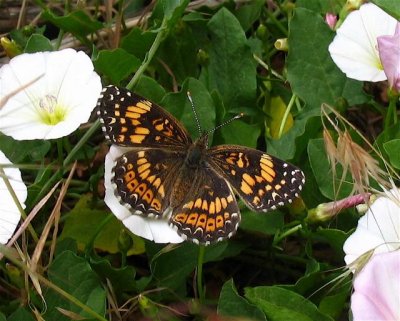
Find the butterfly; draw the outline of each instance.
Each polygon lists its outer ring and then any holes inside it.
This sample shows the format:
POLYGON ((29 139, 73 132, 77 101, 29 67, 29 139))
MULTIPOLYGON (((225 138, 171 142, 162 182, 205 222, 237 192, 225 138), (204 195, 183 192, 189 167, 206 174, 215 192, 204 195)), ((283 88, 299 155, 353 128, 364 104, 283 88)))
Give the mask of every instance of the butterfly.
POLYGON ((104 88, 98 102, 98 115, 106 138, 113 144, 125 147, 130 147, 129 151, 119 157, 114 163, 112 180, 116 195, 122 204, 129 208, 132 214, 168 220, 181 237, 195 243, 208 245, 231 237, 237 230, 241 217, 235 194, 239 196, 250 209, 257 212, 266 212, 291 201, 298 196, 305 182, 304 174, 300 169, 284 161, 256 149, 235 145, 208 146, 209 133, 205 132, 197 139, 193 141, 188 132, 171 114, 156 104, 125 89, 114 86, 104 88))

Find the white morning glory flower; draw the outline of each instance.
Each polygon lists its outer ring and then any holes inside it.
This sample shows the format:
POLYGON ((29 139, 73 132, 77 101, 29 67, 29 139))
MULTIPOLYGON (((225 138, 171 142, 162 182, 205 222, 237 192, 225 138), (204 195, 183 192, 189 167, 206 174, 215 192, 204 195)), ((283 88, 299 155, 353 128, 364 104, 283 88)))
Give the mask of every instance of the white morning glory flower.
POLYGON ((348 15, 343 23, 337 30, 337 34, 329 47, 329 51, 333 60, 340 69, 350 78, 362 81, 382 81, 387 79, 379 56, 377 41, 378 36, 390 35, 394 35, 396 27, 397 21, 377 6, 371 3, 361 5, 360 10, 355 10, 348 15))
MULTIPOLYGON (((19 210, 7 187, 3 174, 0 174, 0 243, 5 245, 14 232, 20 220, 21 215, 19 210)), ((26 208, 24 203, 27 197, 27 186, 22 182, 21 173, 18 168, 8 167, 4 167, 3 170, 8 180, 22 207, 22 208, 26 208)), ((0 165, 7 165, 11 164, 8 158, 0 150, 0 165)))
POLYGON ((395 188, 389 191, 385 191, 384 195, 377 198, 375 202, 370 207, 364 216, 359 219, 357 228, 353 234, 348 238, 344 244, 343 249, 346 254, 345 259, 346 264, 349 265, 357 259, 368 252, 373 250, 373 254, 388 252, 400 249, 400 189, 395 188))
POLYGON ((9 97, 0 111, 0 131, 17 140, 46 139, 52 139, 65 136, 76 130, 80 124, 87 122, 92 111, 95 107, 102 88, 100 77, 94 72, 92 63, 89 57, 83 52, 69 49, 52 52, 41 52, 30 54, 22 54, 11 59, 9 63, 0 68, 0 97, 9 97))
POLYGON ((354 287, 354 291, 351 297, 351 308, 353 316, 352 321, 359 321, 371 320, 380 321, 389 321, 400 320, 400 250, 388 253, 383 253, 373 256, 369 262, 365 266, 360 273, 355 276, 354 287))
POLYGON ((137 235, 157 243, 181 243, 183 240, 174 229, 169 226, 167 217, 165 220, 146 217, 142 215, 132 213, 128 208, 121 204, 115 195, 115 186, 111 183, 112 173, 112 168, 114 167, 116 159, 126 152, 130 150, 129 148, 125 148, 112 145, 105 159, 105 173, 104 177, 105 193, 105 202, 117 218, 122 221, 125 226, 133 233, 137 235))

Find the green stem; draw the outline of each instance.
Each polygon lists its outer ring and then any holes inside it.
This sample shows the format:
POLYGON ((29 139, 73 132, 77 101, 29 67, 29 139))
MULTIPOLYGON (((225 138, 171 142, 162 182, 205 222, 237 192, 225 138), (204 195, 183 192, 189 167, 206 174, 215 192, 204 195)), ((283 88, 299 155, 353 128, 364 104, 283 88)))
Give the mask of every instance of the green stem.
POLYGON ((167 30, 167 19, 165 16, 164 18, 154 41, 143 62, 126 87, 128 90, 132 90, 145 70, 146 70, 149 64, 154 56, 160 45, 164 37, 167 30))
POLYGON ((63 163, 63 147, 62 138, 60 138, 56 140, 57 146, 58 162, 58 163, 61 167, 63 163))
POLYGON ((275 239, 274 240, 274 244, 275 244, 279 243, 282 239, 286 238, 286 237, 295 233, 303 228, 302 224, 299 224, 287 230, 281 234, 275 239))
POLYGON ((205 300, 205 296, 203 284, 203 267, 205 251, 205 246, 203 245, 199 245, 199 249, 197 267, 197 290, 199 299, 202 304, 205 300))
POLYGON ((70 163, 75 155, 80 149, 91 137, 98 129, 100 126, 100 121, 96 120, 83 136, 79 141, 73 148, 71 151, 64 160, 63 165, 65 167, 70 163))
POLYGON ((93 249, 94 247, 94 243, 97 237, 104 228, 105 225, 110 222, 110 220, 115 216, 110 214, 111 215, 109 215, 103 219, 97 227, 92 237, 89 241, 86 246, 86 252, 88 253, 90 249, 93 249))
POLYGON ((293 94, 285 111, 284 115, 280 124, 279 132, 278 133, 278 137, 280 138, 282 134, 288 117, 292 107, 294 104, 296 99, 296 95, 293 94))
POLYGON ((271 19, 272 23, 287 37, 288 36, 288 32, 287 28, 283 25, 281 21, 277 19, 273 13, 269 10, 267 10, 265 11, 269 19, 271 19))
POLYGON ((394 93, 389 92, 389 103, 384 123, 385 129, 388 129, 391 125, 395 125, 397 122, 397 112, 396 105, 398 98, 398 96, 393 94, 394 93))
MULTIPOLYGON (((67 168, 67 167, 81 147, 87 142, 96 131, 100 125, 100 121, 98 119, 89 129, 78 142, 67 156, 62 163, 63 168, 67 168)), ((38 201, 44 196, 54 183, 56 181, 62 177, 63 173, 63 169, 58 169, 47 181, 38 194, 34 200, 33 204, 37 204, 38 201)))

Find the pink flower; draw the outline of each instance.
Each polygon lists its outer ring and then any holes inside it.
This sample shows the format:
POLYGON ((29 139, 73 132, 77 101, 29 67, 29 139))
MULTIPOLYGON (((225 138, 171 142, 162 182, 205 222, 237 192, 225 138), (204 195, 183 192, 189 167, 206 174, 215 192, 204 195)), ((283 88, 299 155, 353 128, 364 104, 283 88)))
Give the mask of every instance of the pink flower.
POLYGON ((351 298, 351 308, 353 315, 353 321, 365 321, 369 320, 382 321, 389 321, 400 320, 400 251, 377 254, 370 260, 359 274, 355 276, 354 287, 354 292, 351 298))
POLYGON ((332 13, 326 13, 325 17, 325 21, 332 30, 334 30, 334 28, 337 22, 337 15, 332 13))
POLYGON ((389 35, 379 36, 377 39, 378 44, 379 54, 383 67, 385 73, 388 79, 389 86, 398 92, 400 92, 400 24, 398 21, 395 31, 395 35, 389 35))

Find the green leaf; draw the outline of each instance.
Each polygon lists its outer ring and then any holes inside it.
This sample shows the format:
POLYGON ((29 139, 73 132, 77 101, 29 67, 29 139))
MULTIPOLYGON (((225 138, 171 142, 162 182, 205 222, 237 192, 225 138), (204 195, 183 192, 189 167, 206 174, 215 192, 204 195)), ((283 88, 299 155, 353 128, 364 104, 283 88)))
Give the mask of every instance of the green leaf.
POLYGON ((332 40, 335 34, 327 25, 319 14, 303 8, 297 8, 290 22, 290 30, 288 39, 289 43, 289 50, 287 59, 288 79, 292 88, 293 92, 304 100, 308 109, 319 108, 323 102, 334 106, 342 97, 348 101, 349 105, 360 104, 366 102, 367 98, 363 91, 363 83, 361 82, 349 79, 342 73, 334 63, 329 54, 328 47, 332 40))
MULTIPOLYGON (((21 307, 18 309, 8 317, 7 321, 35 321, 37 320, 30 311, 29 313, 28 310, 26 308, 22 307, 21 307)), ((0 320, 3 320, 1 317, 0 320)), ((5 318, 4 319, 5 320, 6 320, 5 318)))
POLYGON ((234 15, 224 8, 221 8, 210 20, 207 26, 211 39, 211 47, 209 50, 209 61, 207 81, 210 91, 214 89, 218 90, 227 109, 232 109, 245 106, 255 106, 256 86, 256 64, 252 53, 244 32, 239 22, 234 15))
POLYGON ((340 166, 336 166, 336 177, 334 177, 327 157, 323 138, 319 139, 313 139, 309 141, 308 148, 308 152, 310 164, 319 188, 323 195, 331 200, 343 198, 349 195, 353 187, 348 173, 342 182, 342 171, 340 166))
POLYGON ((125 36, 121 40, 120 48, 137 57, 142 61, 151 47, 153 43, 157 33, 147 31, 143 31, 142 29, 135 27, 125 36))
POLYGON ((166 39, 162 43, 158 49, 155 64, 157 69, 158 81, 165 86, 172 87, 177 84, 182 84, 188 76, 196 78, 198 73, 198 64, 196 63, 199 46, 198 40, 193 33, 191 28, 186 24, 182 24, 182 26, 171 31, 166 39), (173 73, 173 77, 171 77, 171 73, 173 73))
POLYGON ((348 286, 343 290, 337 293, 332 295, 328 295, 323 298, 319 305, 319 310, 323 313, 330 316, 336 320, 339 320, 344 311, 347 307, 347 302, 350 292, 350 288, 351 282, 348 282, 348 286))
POLYGON ((132 291, 136 289, 136 283, 135 281, 136 271, 133 266, 125 266, 121 268, 116 268, 112 266, 110 261, 106 259, 93 254, 90 259, 91 266, 97 273, 102 279, 104 284, 106 284, 107 280, 112 284, 113 290, 117 293, 121 293, 127 291, 132 291))
MULTIPOLYGON (((159 286, 163 286, 172 289, 178 289, 183 287, 186 283, 186 279, 193 271, 197 265, 197 261, 199 246, 191 243, 184 243, 167 252, 162 251, 158 254, 154 256, 151 262, 151 268, 154 278, 159 282, 159 286)), ((227 241, 206 247, 205 256, 205 262, 219 258, 227 246, 227 241)))
POLYGON ((335 12, 339 12, 340 8, 341 8, 340 3, 323 0, 312 0, 314 1, 306 0, 300 0, 296 1, 296 7, 300 8, 300 7, 308 9, 314 11, 318 13, 325 13, 329 12, 333 13, 335 12))
MULTIPOLYGON (((185 292, 186 288, 187 277, 191 274, 196 267, 199 251, 199 246, 191 243, 183 243, 168 251, 162 250, 154 255, 151 261, 151 268, 154 279, 158 281, 158 286, 165 287, 178 291, 185 292)), ((245 245, 241 243, 224 241, 206 247, 205 250, 204 263, 214 261, 220 261, 227 257, 235 256, 242 251, 245 245)), ((148 245, 146 246, 147 253, 152 252, 148 245)), ((150 244, 154 247, 154 242, 150 244)))
POLYGON ((254 125, 248 124, 240 120, 236 120, 230 124, 224 126, 219 130, 222 137, 224 143, 240 145, 255 148, 257 147, 257 140, 261 134, 261 129, 258 124, 254 125))
POLYGON ((252 1, 247 3, 243 3, 235 12, 236 17, 240 23, 244 31, 246 31, 250 29, 253 25, 259 18, 263 8, 265 4, 265 0, 254 0, 252 1))
POLYGON ((285 321, 289 320, 304 321, 333 321, 333 319, 328 316, 321 313, 315 305, 308 300, 296 293, 276 286, 262 286, 258 287, 245 289, 245 297, 251 302, 261 309, 262 309, 269 321, 285 321))
POLYGON ((134 89, 135 93, 137 93, 145 98, 150 100, 155 103, 159 104, 159 103, 165 95, 166 93, 165 89, 155 80, 153 78, 142 75, 139 80, 134 89))
POLYGON ((206 130, 213 129, 215 126, 216 113, 212 98, 211 98, 210 94, 202 83, 196 79, 192 78, 188 78, 182 85, 182 90, 178 93, 171 93, 166 95, 163 100, 161 105, 171 112, 176 117, 181 120, 194 139, 198 137, 200 133, 199 133, 191 104, 187 96, 188 90, 191 94, 192 98, 200 123, 202 130, 206 130))
MULTIPOLYGON (((52 263, 48 272, 48 277, 50 281, 102 316, 105 316, 105 306, 106 294, 99 279, 85 260, 71 252, 67 251, 60 254, 52 263)), ((70 311, 84 317, 94 317, 73 303, 61 296, 52 289, 48 289, 44 295, 47 305, 47 309, 43 316, 45 320, 56 320, 61 321, 70 319, 61 313, 56 309, 61 308, 70 311)))
POLYGON ((390 15, 394 17, 396 20, 400 20, 400 9, 399 4, 397 1, 389 0, 373 0, 371 1, 380 7, 384 10, 390 15))
POLYGON ((52 45, 50 40, 42 35, 38 34, 34 34, 29 37, 26 46, 24 50, 25 53, 33 53, 43 51, 53 51, 54 49, 52 45))
POLYGON ((58 16, 54 15, 51 11, 45 10, 42 15, 42 18, 50 22, 65 32, 69 32, 81 39, 90 34, 95 32, 103 27, 102 23, 94 20, 90 17, 83 11, 75 11, 68 14, 64 16, 58 16))
POLYGON ((30 161, 30 162, 41 161, 45 158, 45 156, 49 151, 51 147, 50 141, 42 140, 17 141, 8 136, 0 134, 0 150, 4 152, 11 161, 15 164, 19 164, 30 161))
POLYGON ((244 230, 251 231, 260 232, 267 235, 273 235, 284 226, 284 217, 282 213, 278 211, 274 211, 268 214, 264 213, 256 213, 249 210, 242 210, 242 220, 240 224, 239 228, 244 230))
POLYGON ((343 231, 338 229, 326 228, 319 228, 315 233, 314 235, 318 236, 319 238, 323 238, 336 252, 339 259, 343 257, 344 253, 343 251, 343 247, 344 243, 351 233, 347 233, 343 231))
POLYGON ((264 313, 256 306, 250 303, 245 299, 239 295, 232 280, 228 280, 230 281, 225 282, 221 290, 219 299, 218 304, 218 309, 217 311, 219 315, 238 318, 238 319, 242 318, 256 321, 254 320, 266 321, 264 313))
MULTIPOLYGON (((119 252, 118 245, 118 238, 121 232, 125 228, 122 223, 116 217, 109 213, 104 211, 90 208, 89 204, 91 199, 89 195, 84 195, 76 204, 74 208, 68 213, 63 230, 60 236, 60 239, 71 238, 77 241, 78 247, 82 251, 96 236, 94 243, 94 247, 110 253, 115 253, 119 252), (103 222, 106 222, 106 225, 102 226, 103 222), (101 229, 99 232, 99 225, 101 229)), ((133 246, 128 252, 129 255, 133 254, 144 253, 144 245, 143 241, 140 237, 130 234, 132 240, 133 246)))
POLYGON ((151 20, 159 19, 163 18, 167 19, 167 24, 168 28, 173 28, 177 23, 180 18, 184 12, 190 0, 158 0, 152 12, 151 20))
POLYGON ((400 169, 400 139, 394 139, 382 144, 385 150, 389 157, 391 165, 393 165, 395 168, 400 169))
POLYGON ((112 50, 102 50, 99 52, 97 57, 94 61, 95 69, 110 79, 113 84, 119 84, 121 80, 126 78, 139 68, 141 61, 137 58, 124 50, 119 48, 112 50))
POLYGON ((308 112, 304 112, 297 118, 295 120, 292 128, 278 139, 267 139, 267 152, 272 155, 285 160, 292 159, 298 149, 303 150, 302 146, 299 142, 300 137, 304 135, 304 143, 308 143, 309 138, 314 136, 312 134, 318 132, 321 126, 320 119, 320 114, 319 110, 311 110, 308 112))

